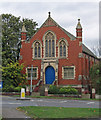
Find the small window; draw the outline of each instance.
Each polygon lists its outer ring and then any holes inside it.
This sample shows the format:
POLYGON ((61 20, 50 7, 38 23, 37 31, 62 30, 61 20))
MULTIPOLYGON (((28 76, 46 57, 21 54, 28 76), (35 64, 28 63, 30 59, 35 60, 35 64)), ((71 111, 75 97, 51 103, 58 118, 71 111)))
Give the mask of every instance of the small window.
POLYGON ((40 57, 40 45, 38 48, 38 57, 40 57))
MULTIPOLYGON (((36 66, 34 69, 33 67, 32 73, 32 77, 33 79, 37 79, 37 72, 38 68, 36 66)), ((27 73, 28 79, 31 79, 31 68, 27 68, 27 73)))
POLYGON ((35 47, 35 57, 37 57, 37 47, 35 47))
POLYGON ((60 46, 60 57, 62 57, 62 46, 60 46))
POLYGON ((66 45, 64 41, 61 41, 60 44, 59 48, 60 46, 60 57, 66 57, 66 45))
POLYGON ((55 57, 55 52, 54 54, 55 48, 54 39, 53 41, 52 39, 52 57, 55 57))
POLYGON ((51 40, 49 40, 49 57, 51 57, 51 40))
POLYGON ((48 57, 48 41, 46 39, 45 45, 46 43, 45 47, 46 45, 46 57, 48 57))
POLYGON ((74 79, 74 67, 65 67, 63 68, 64 72, 64 79, 74 79))
POLYGON ((66 46, 64 44, 63 51, 63 56, 67 57, 66 56, 66 46))
POLYGON ((36 58, 41 57, 41 49, 40 51, 41 47, 40 49, 40 43, 38 42, 36 42, 34 48, 34 57, 36 58))

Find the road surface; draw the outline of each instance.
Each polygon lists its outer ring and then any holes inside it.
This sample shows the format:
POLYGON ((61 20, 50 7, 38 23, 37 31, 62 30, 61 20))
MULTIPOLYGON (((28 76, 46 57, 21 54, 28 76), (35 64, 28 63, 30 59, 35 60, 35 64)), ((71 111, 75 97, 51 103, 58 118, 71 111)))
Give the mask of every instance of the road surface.
POLYGON ((86 108, 98 108, 100 107, 101 109, 101 106, 98 105, 101 104, 101 100, 99 103, 99 101, 87 100, 74 100, 58 99, 53 99, 37 98, 32 98, 29 100, 21 101, 23 100, 16 100, 17 97, 3 96, 2 97, 2 103, 0 103, 1 106, 2 104, 2 114, 4 118, 29 118, 29 117, 24 114, 25 113, 16 110, 17 107, 22 106, 48 106, 63 107, 71 107, 86 108))

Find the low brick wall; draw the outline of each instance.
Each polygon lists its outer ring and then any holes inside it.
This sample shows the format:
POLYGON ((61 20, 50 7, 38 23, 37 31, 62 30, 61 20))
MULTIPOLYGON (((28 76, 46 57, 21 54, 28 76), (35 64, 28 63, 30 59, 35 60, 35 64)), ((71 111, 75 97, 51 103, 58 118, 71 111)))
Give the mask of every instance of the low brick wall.
POLYGON ((40 96, 40 93, 38 92, 32 92, 31 96, 40 96))
POLYGON ((101 99, 101 95, 97 95, 96 93, 95 98, 97 99, 101 99))
POLYGON ((85 98, 90 99, 90 94, 82 94, 82 98, 85 98))

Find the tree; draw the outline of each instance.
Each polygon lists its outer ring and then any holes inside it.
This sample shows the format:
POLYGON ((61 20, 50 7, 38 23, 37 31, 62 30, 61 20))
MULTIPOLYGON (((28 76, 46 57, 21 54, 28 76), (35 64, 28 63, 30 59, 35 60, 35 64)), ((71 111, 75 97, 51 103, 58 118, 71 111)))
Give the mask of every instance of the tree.
POLYGON ((16 17, 11 14, 2 14, 2 65, 5 66, 7 65, 5 64, 12 62, 10 61, 14 61, 16 62, 18 58, 19 51, 19 47, 18 44, 21 40, 21 31, 23 23, 24 22, 27 29, 27 41, 30 37, 31 39, 32 33, 33 35, 36 31, 36 29, 37 23, 32 20, 34 19, 29 20, 31 19, 23 18, 22 22, 20 17, 16 17))
POLYGON ((93 65, 93 66, 90 71, 90 75, 92 86, 93 87, 96 89, 96 93, 101 94, 101 62, 98 64, 93 65))
POLYGON ((23 18, 22 22, 23 20, 22 25, 24 22, 27 33, 27 40, 29 40, 34 34, 37 30, 36 27, 38 24, 35 22, 33 22, 33 19, 23 18))
POLYGON ((6 90, 11 91, 8 89, 11 89, 19 86, 20 84, 22 86, 26 84, 27 82, 26 78, 26 74, 23 74, 21 71, 23 70, 24 66, 22 63, 21 65, 17 62, 13 62, 9 63, 5 66, 7 67, 2 67, 2 73, 3 87, 4 92, 5 90, 8 91, 6 90))

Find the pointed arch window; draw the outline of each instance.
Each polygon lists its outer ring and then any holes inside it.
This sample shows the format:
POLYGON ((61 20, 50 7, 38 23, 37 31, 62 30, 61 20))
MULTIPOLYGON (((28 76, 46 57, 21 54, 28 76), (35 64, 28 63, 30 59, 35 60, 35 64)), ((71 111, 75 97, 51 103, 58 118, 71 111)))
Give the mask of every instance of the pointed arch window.
POLYGON ((41 56, 40 43, 38 42, 36 42, 34 48, 34 57, 36 58, 41 57, 41 56))
POLYGON ((66 56, 66 45, 64 45, 63 48, 63 56, 66 56))
POLYGON ((61 54, 58 56, 62 57, 66 57, 66 43, 63 41, 61 41, 59 46, 60 50, 59 53, 61 54))
POLYGON ((54 35, 50 32, 48 32, 45 37, 45 57, 55 57, 55 39, 54 35))
POLYGON ((55 42, 56 41, 52 40, 52 57, 56 56, 55 55, 55 51, 54 53, 55 49, 55 42))

